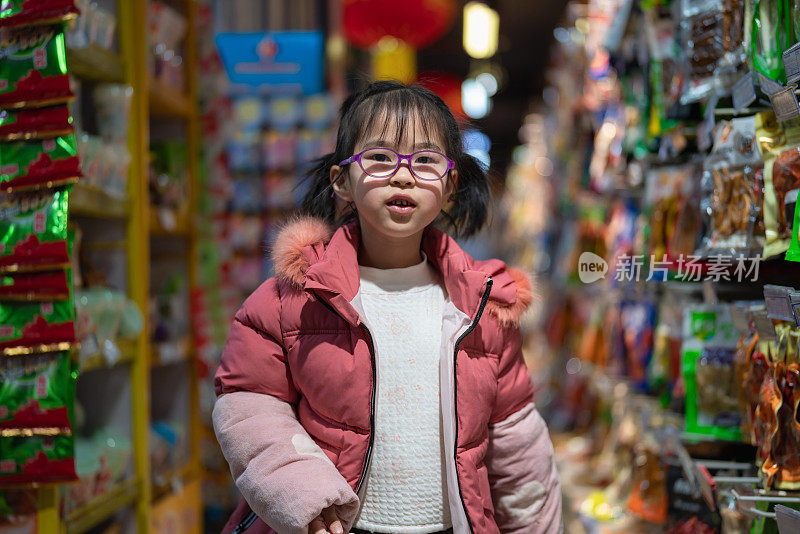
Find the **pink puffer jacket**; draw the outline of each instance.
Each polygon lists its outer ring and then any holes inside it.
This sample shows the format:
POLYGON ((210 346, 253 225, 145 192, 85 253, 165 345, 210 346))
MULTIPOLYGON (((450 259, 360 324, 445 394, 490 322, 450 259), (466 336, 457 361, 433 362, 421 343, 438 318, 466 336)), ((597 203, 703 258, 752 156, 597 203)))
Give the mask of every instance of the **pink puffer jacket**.
MULTIPOLYGON (((354 222, 333 232, 319 220, 307 218, 290 223, 280 234, 272 251, 276 273, 248 298, 236 315, 215 381, 218 398, 214 412, 215 432, 244 499, 226 526, 226 532, 305 533, 307 524, 325 507, 334 505, 347 531, 356 520, 373 444, 376 368, 370 332, 361 319, 357 254, 361 232, 354 222)), ((444 317, 440 377, 448 498, 455 534, 556 533, 561 529, 561 496, 547 429, 533 405, 532 383, 522 357, 518 318, 531 302, 532 292, 527 277, 497 260, 475 262, 448 235, 430 227, 424 234, 422 246, 430 262, 441 272, 448 296, 444 317)))

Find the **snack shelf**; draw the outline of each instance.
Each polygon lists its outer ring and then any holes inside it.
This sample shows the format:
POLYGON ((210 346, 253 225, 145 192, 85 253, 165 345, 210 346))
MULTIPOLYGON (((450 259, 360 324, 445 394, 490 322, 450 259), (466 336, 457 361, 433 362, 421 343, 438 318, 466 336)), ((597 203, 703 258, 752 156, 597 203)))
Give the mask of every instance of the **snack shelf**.
POLYGON ((87 217, 105 219, 123 219, 129 217, 129 205, 127 200, 114 197, 99 188, 79 183, 74 186, 70 200, 70 213, 74 216, 87 217))
POLYGON ((190 345, 192 340, 186 338, 175 341, 152 344, 152 357, 150 363, 151 367, 159 367, 171 365, 184 364, 191 361, 193 356, 193 352, 190 345))
POLYGON ((86 48, 67 48, 67 58, 71 73, 79 78, 90 81, 116 83, 122 83, 125 78, 125 72, 123 62, 118 54, 93 43, 86 48))
POLYGON ((174 222, 174 226, 170 227, 165 226, 162 221, 158 216, 155 210, 151 208, 149 222, 150 234, 157 237, 181 237, 185 238, 189 236, 189 222, 187 217, 180 216, 176 216, 174 222))
POLYGON ((106 493, 97 497, 92 501, 70 513, 65 519, 65 534, 82 534, 90 530, 101 522, 134 503, 138 497, 137 482, 134 478, 115 485, 106 493))
POLYGON ((152 501, 154 505, 156 503, 172 493, 174 489, 185 486, 194 481, 198 474, 198 470, 192 462, 188 461, 187 463, 168 472, 165 478, 166 482, 163 485, 153 484, 152 501))
POLYGON ((155 118, 172 118, 187 119, 194 113, 189 97, 172 87, 156 79, 150 79, 148 84, 150 108, 151 116, 155 118))
POLYGON ((136 356, 136 342, 128 340, 118 340, 115 342, 120 352, 120 356, 115 362, 111 363, 107 362, 106 358, 99 352, 83 358, 81 360, 80 370, 82 373, 90 371, 118 366, 131 364, 134 360, 136 356))

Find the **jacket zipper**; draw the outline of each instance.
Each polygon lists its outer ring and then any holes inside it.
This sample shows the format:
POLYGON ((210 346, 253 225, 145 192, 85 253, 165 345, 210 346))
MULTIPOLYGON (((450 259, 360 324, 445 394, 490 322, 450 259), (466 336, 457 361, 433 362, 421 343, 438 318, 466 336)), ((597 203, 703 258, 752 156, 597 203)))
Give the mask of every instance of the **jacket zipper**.
MULTIPOLYGON (((358 495, 364 481, 374 445, 374 428, 376 385, 376 359, 374 349, 374 344, 372 335, 368 328, 363 322, 359 321, 359 325, 364 331, 366 335, 370 354, 373 382, 372 384, 370 406, 370 436, 362 470, 355 492, 358 495)), ((341 317, 341 315, 324 299, 319 296, 316 291, 312 291, 316 298, 327 308, 333 313, 341 317)))
POLYGON ((249 528, 255 521, 258 517, 256 513, 251 511, 232 531, 231 534, 240 534, 249 528))
MULTIPOLYGON (((477 325, 481 317, 489 297, 490 292, 494 281, 488 277, 486 288, 482 298, 475 318, 469 327, 456 341, 454 348, 453 373, 454 387, 453 396, 455 420, 454 422, 455 430, 455 438, 453 457, 454 465, 457 465, 456 458, 457 454, 458 432, 457 401, 457 390, 458 390, 456 369, 458 348, 460 344, 474 329, 477 325)), ((458 484, 459 497, 462 505, 470 534, 474 532, 464 499, 458 474, 456 473, 456 480, 458 484)))

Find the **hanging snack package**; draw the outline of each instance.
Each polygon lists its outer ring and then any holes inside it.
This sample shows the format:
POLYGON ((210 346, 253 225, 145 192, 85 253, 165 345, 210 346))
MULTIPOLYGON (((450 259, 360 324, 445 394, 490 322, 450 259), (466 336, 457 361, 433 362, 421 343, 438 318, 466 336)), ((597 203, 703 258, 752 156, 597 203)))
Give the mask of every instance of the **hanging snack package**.
POLYGON ((11 109, 30 107, 40 107, 64 103, 74 98, 67 73, 66 50, 63 29, 61 25, 15 28, 0 28, 0 108, 11 109))
POLYGON ((701 229, 701 224, 698 194, 698 186, 700 171, 699 164, 689 163, 684 165, 674 166, 652 167, 646 174, 646 202, 650 212, 650 233, 652 254, 658 262, 666 255, 668 259, 676 259, 682 254, 687 256, 694 253, 697 237, 701 229))
POLYGON ((27 272, 66 269, 70 264, 67 227, 69 190, 62 190, 53 192, 22 195, 9 195, 0 193, 0 272, 27 272))
POLYGON ((0 25, 5 27, 39 24, 45 24, 65 21, 75 19, 80 13, 76 7, 74 0, 1 0, 0 5, 0 25))
POLYGON ((11 141, 23 139, 41 139, 71 135, 74 131, 73 121, 68 107, 64 105, 32 110, 0 110, 0 141, 11 141))
POLYGON ((68 351, 49 354, 27 355, 0 358, 0 428, 70 428, 71 424, 75 391, 76 368, 68 351))
POLYGON ((795 121, 778 123, 773 113, 767 112, 756 115, 759 146, 764 158, 764 207, 765 241, 763 249, 763 259, 786 252, 790 244, 798 189, 800 189, 800 124, 795 121))
POLYGON ((745 2, 741 0, 687 0, 681 3, 681 26, 683 37, 684 53, 687 65, 687 76, 681 100, 684 104, 698 101, 713 93, 728 95, 734 81, 740 76, 746 55, 743 47, 745 2))
POLYGON ((70 294, 70 273, 67 269, 49 272, 31 273, 0 274, 0 301, 47 301, 68 299, 70 294))
POLYGON ((719 305, 691 305, 684 310, 683 321, 682 369, 686 390, 686 431, 693 434, 713 436, 725 440, 740 440, 741 436, 738 393, 735 378, 733 358, 738 336, 733 324, 729 307, 719 305))
POLYGON ((793 20, 794 8, 793 3, 788 0, 752 0, 752 13, 750 37, 750 48, 748 52, 753 69, 778 82, 785 83, 786 79, 782 54, 796 42, 795 30, 793 20))
POLYGON ((7 355, 26 354, 67 350, 76 342, 75 331, 75 309, 72 300, 61 301, 26 303, 0 303, 0 350, 7 355))
POLYGON ((705 160, 703 169, 701 211, 707 218, 706 223, 707 233, 703 238, 698 254, 705 256, 722 254, 732 256, 749 256, 760 251, 764 247, 763 198, 763 161, 756 138, 756 117, 745 117, 719 123, 716 130, 712 151, 705 160))
POLYGON ((794 222, 792 228, 790 245, 785 257, 786 260, 791 261, 800 262, 800 209, 797 209, 797 193, 795 193, 794 199, 795 203, 794 212, 794 222))
POLYGON ((37 141, 18 141, 7 143, 0 143, 0 186, 7 192, 22 191, 56 187, 77 182, 82 176, 80 161, 76 140, 72 134, 67 136, 37 141))
POLYGON ((8 430, 0 430, 0 485, 54 482, 67 482, 76 480, 74 450, 74 438, 69 435, 46 435, 8 432, 8 430))

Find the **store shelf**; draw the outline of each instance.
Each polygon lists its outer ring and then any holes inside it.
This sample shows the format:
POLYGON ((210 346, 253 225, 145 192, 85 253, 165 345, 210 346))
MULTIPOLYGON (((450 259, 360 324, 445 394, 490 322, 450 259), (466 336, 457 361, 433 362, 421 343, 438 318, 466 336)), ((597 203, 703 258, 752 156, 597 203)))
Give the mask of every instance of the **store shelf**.
POLYGON ((187 363, 191 361, 193 353, 191 349, 191 342, 189 338, 172 342, 152 343, 152 350, 151 367, 156 367, 181 364, 187 363))
POLYGON ((138 495, 136 480, 128 480, 128 481, 115 485, 111 490, 69 514, 65 520, 67 534, 81 534, 90 530, 101 522, 134 503, 138 495))
POLYGON ((151 78, 148 83, 150 108, 150 116, 156 118, 169 118, 188 119, 193 113, 192 107, 188 97, 176 89, 157 80, 151 78))
POLYGON ((101 189, 85 184, 79 183, 75 185, 70 198, 70 214, 74 216, 107 219, 123 219, 128 217, 129 213, 129 205, 127 200, 120 199, 109 195, 101 189))
POLYGON ((192 482, 197 477, 198 472, 189 461, 185 465, 168 472, 165 478, 166 482, 159 484, 153 483, 152 502, 155 503, 174 492, 175 489, 185 486, 192 482))
POLYGON ((67 48, 67 56, 70 72, 77 77, 89 81, 119 83, 124 83, 124 65, 119 55, 112 51, 103 48, 93 43, 85 48, 67 48))
POLYGON ((128 340, 118 340, 116 342, 121 354, 120 358, 112 364, 109 364, 104 356, 98 352, 82 359, 80 369, 82 373, 106 368, 110 368, 118 366, 131 364, 134 360, 136 355, 136 342, 128 340))
POLYGON ((155 209, 150 208, 150 222, 149 224, 151 236, 162 237, 189 238, 189 223, 186 217, 177 216, 173 224, 165 225, 163 220, 158 215, 155 209))

